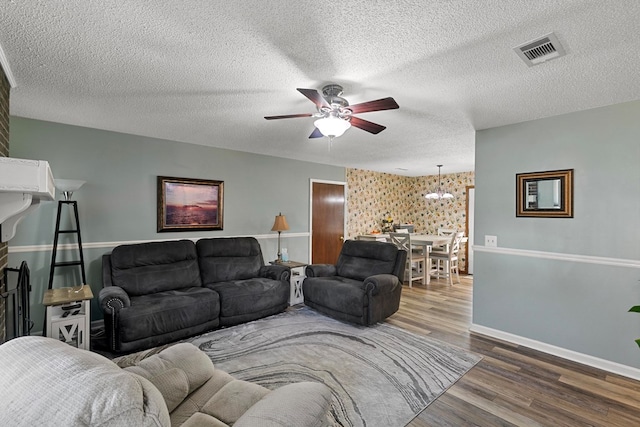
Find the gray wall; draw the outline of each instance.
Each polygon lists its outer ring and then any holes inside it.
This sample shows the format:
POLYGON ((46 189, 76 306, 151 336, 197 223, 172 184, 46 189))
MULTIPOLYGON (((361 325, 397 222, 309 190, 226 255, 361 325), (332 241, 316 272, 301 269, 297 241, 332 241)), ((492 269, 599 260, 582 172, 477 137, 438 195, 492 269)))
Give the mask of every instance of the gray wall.
POLYGON ((474 324, 631 367, 640 368, 640 351, 633 340, 640 337, 640 315, 626 312, 631 306, 640 302, 640 102, 633 102, 480 131, 476 138, 476 166, 475 245, 480 246, 475 254, 473 317, 474 324), (515 173, 574 168, 574 219, 520 218, 515 217, 515 173), (485 235, 497 235, 499 247, 495 251, 483 248, 485 235))
MULTIPOLYGON (((282 234, 282 246, 288 248, 291 260, 308 262, 309 204, 309 179, 346 181, 344 168, 163 140, 22 118, 11 117, 11 157, 49 161, 55 178, 78 179, 88 181, 73 197, 78 205, 88 282, 96 296, 101 286, 101 255, 110 251, 114 245, 133 241, 230 236, 256 236, 260 241, 266 261, 276 259, 278 234, 270 231, 275 217, 280 212, 286 215, 290 230, 282 234), (224 180, 224 231, 156 233, 157 201, 156 177, 163 176, 224 180)), ((9 266, 18 265, 26 259, 31 269, 32 297, 32 317, 36 322, 35 330, 41 330, 44 313, 41 303, 43 293, 47 288, 57 204, 51 201, 26 217, 18 227, 16 235, 9 243, 9 266)), ((79 269, 58 268, 54 287, 79 283, 79 269)), ((66 250, 59 254, 58 260, 72 259, 77 251, 66 250)), ((94 298, 92 319, 102 318, 94 298)))

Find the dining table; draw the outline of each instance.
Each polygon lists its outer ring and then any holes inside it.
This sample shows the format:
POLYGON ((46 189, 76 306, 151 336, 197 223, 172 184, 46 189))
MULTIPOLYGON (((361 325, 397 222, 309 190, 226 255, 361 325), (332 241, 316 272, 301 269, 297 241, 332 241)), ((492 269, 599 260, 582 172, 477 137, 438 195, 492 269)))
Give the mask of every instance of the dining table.
MULTIPOLYGON (((434 246, 440 246, 445 247, 449 245, 451 241, 451 236, 443 235, 422 234, 414 233, 410 233, 411 242, 412 246, 419 247, 423 249, 426 255, 426 260, 425 264, 427 269, 429 269, 431 264, 430 265, 429 254, 434 246)), ((390 236, 386 233, 380 233, 376 234, 368 234, 360 235, 370 239, 375 238, 375 240, 382 241, 388 241, 390 236)), ((430 273, 428 270, 426 276, 426 284, 430 283, 430 273)))

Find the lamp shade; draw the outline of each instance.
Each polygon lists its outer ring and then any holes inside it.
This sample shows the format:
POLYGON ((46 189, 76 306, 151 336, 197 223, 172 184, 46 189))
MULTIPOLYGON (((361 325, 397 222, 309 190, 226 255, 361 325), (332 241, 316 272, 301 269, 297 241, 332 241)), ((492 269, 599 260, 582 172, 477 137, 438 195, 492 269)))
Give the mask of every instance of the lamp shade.
POLYGON ((81 180, 59 179, 55 179, 55 187, 63 192, 68 191, 73 192, 79 190, 86 181, 81 180))
POLYGON ((55 187, 62 192, 65 200, 70 200, 73 194, 73 192, 78 190, 87 182, 82 180, 59 179, 55 179, 55 187))
POLYGON ((273 226, 271 230, 272 231, 277 231, 279 232, 289 230, 289 227, 286 220, 286 217, 280 213, 280 214, 275 217, 274 225, 273 226))
POLYGON ((314 121, 314 125, 325 137, 338 137, 344 134, 345 131, 351 127, 351 125, 349 121, 332 116, 331 116, 314 121))

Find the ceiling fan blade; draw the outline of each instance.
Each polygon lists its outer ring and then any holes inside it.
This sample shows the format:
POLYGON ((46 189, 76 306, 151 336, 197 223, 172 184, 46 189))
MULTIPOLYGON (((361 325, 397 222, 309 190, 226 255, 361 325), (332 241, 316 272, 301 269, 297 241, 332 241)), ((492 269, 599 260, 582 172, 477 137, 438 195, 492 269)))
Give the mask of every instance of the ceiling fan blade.
POLYGON ((282 115, 276 116, 265 116, 264 118, 267 120, 281 119, 292 118, 307 117, 311 117, 314 115, 310 113, 303 113, 301 114, 282 115))
POLYGON ((367 112, 386 110, 394 109, 398 109, 400 107, 392 97, 388 97, 386 98, 380 99, 348 106, 347 108, 351 110, 353 114, 357 114, 367 112))
POLYGON ((373 134, 377 134, 386 129, 386 127, 366 120, 356 117, 352 116, 350 120, 351 125, 371 133, 373 134))
POLYGON ((314 103, 318 108, 323 107, 330 107, 330 106, 321 94, 315 89, 311 89, 297 88, 297 90, 314 103))
POLYGON ((325 136, 320 132, 321 131, 317 128, 316 127, 309 137, 310 139, 315 138, 321 138, 325 136))

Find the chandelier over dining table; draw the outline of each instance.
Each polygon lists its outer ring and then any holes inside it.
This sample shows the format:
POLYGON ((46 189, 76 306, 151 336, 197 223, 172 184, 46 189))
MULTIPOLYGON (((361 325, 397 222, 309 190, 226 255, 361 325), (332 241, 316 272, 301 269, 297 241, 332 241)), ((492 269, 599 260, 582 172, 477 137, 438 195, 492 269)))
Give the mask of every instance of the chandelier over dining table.
POLYGON ((438 186, 436 191, 426 194, 424 198, 428 199, 436 200, 441 199, 452 199, 454 196, 450 193, 442 189, 441 176, 441 170, 442 164, 436 165, 438 168, 438 186))

